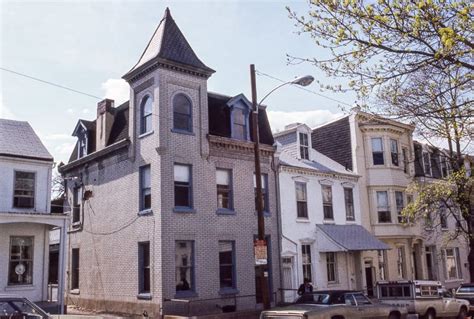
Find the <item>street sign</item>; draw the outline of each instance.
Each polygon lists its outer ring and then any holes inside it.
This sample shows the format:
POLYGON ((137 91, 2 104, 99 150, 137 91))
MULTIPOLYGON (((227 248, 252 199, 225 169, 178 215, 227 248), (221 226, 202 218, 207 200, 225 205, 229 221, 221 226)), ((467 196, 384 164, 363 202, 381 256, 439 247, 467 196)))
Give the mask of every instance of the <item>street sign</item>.
POLYGON ((266 265, 267 263, 267 248, 265 240, 255 240, 254 244, 255 264, 258 265, 266 265))

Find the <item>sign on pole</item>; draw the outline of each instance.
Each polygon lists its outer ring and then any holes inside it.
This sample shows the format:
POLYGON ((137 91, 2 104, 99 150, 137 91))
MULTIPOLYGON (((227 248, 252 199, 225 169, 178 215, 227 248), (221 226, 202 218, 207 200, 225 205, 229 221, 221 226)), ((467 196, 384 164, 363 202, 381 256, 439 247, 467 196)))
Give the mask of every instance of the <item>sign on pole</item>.
POLYGON ((266 265, 267 263, 267 248, 265 240, 255 240, 254 244, 255 264, 258 265, 266 265))

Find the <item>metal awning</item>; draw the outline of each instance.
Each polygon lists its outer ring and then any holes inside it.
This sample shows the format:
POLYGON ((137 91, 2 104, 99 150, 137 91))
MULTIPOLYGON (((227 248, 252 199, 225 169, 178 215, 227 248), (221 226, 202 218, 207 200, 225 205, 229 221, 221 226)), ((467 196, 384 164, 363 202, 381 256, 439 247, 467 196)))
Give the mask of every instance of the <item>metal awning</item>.
POLYGON ((323 224, 316 224, 317 242, 318 248, 320 252, 339 252, 377 250, 390 250, 389 246, 378 239, 373 235, 368 232, 365 228, 360 225, 345 225, 323 224))

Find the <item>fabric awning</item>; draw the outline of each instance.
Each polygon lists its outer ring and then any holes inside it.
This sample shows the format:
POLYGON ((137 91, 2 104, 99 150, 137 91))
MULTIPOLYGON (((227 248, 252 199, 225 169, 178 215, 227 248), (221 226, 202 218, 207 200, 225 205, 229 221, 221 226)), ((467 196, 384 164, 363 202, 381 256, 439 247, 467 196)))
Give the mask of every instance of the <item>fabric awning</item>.
POLYGON ((323 224, 316 224, 317 240, 317 244, 320 252, 356 251, 377 250, 390 250, 389 246, 378 239, 373 235, 368 232, 365 228, 360 225, 345 225, 323 224))

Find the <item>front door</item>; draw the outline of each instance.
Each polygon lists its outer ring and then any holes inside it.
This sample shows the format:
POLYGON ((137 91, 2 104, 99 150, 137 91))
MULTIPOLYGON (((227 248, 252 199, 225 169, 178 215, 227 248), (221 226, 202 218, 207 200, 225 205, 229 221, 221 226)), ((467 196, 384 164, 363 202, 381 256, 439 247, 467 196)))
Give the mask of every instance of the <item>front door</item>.
POLYGON ((374 295, 374 290, 373 273, 371 265, 371 263, 366 263, 365 268, 366 285, 367 289, 367 294, 369 297, 373 297, 374 295))

